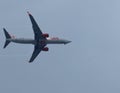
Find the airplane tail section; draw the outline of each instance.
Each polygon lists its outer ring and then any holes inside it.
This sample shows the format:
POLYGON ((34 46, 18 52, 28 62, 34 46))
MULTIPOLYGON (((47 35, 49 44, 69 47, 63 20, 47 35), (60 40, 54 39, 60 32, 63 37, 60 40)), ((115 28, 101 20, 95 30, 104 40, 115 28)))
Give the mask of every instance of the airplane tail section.
POLYGON ((3 29, 6 39, 5 43, 3 48, 6 48, 10 42, 8 39, 12 38, 11 37, 9 33, 7 32, 5 28, 3 28, 3 29))

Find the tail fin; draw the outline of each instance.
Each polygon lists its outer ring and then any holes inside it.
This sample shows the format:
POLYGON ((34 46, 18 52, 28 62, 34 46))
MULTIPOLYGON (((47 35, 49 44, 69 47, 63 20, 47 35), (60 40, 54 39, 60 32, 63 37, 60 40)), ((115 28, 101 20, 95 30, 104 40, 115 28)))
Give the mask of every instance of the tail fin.
POLYGON ((3 29, 6 39, 5 43, 3 48, 6 48, 10 42, 8 39, 12 38, 11 37, 8 32, 7 32, 5 28, 3 28, 3 29))

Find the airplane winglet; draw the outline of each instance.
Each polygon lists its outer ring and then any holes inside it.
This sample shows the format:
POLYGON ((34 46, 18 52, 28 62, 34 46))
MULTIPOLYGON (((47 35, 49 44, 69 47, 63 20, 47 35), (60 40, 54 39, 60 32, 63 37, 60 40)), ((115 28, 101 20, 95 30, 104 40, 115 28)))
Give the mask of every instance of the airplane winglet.
POLYGON ((27 11, 28 15, 31 15, 29 11, 27 11))

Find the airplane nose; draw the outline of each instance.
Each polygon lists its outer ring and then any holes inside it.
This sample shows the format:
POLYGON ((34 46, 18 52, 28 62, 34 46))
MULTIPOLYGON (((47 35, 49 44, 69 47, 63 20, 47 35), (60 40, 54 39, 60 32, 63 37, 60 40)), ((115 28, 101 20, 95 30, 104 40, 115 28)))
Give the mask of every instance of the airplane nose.
POLYGON ((68 41, 68 43, 71 43, 73 41, 68 41))
POLYGON ((67 44, 73 41, 70 41, 66 40, 65 44, 67 44))

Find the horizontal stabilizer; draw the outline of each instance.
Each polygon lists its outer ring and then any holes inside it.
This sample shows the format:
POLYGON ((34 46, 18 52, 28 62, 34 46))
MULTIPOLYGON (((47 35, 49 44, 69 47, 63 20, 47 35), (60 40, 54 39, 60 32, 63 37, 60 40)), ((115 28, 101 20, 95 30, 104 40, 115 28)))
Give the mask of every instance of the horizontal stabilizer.
POLYGON ((6 39, 5 43, 3 48, 6 48, 10 42, 8 39, 12 38, 11 37, 8 32, 7 32, 5 28, 3 28, 3 29, 6 39))
POLYGON ((11 38, 11 37, 8 32, 7 32, 5 28, 3 28, 6 38, 7 39, 11 38))
POLYGON ((10 42, 11 41, 7 41, 7 39, 3 48, 6 48, 10 42))

